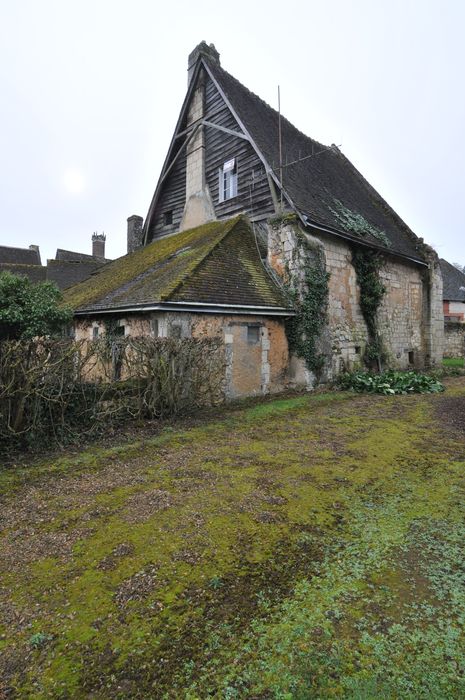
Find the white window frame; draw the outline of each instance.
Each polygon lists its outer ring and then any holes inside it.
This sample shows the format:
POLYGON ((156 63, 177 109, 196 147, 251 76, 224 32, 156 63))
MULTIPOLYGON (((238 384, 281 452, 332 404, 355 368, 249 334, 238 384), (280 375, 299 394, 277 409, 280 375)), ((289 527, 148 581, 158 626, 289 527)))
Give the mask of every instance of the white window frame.
POLYGON ((237 196, 237 186, 238 182, 237 177, 237 158, 232 158, 223 163, 223 164, 219 169, 219 203, 224 202, 237 196))

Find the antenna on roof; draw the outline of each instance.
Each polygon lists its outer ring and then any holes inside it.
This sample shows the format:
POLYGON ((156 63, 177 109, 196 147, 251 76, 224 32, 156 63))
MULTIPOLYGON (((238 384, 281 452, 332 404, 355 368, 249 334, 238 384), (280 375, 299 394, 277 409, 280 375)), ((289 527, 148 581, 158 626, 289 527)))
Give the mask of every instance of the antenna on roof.
POLYGON ((279 117, 278 122, 279 149, 279 162, 280 184, 280 208, 282 212, 283 206, 283 172, 282 149, 282 139, 281 120, 280 97, 280 87, 278 84, 278 113, 279 117))

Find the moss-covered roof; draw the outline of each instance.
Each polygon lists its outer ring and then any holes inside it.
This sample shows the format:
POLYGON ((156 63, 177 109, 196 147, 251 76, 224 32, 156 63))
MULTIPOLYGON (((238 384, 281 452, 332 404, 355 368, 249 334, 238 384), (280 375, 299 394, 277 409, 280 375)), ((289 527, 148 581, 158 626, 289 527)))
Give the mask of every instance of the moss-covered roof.
POLYGON ((89 311, 150 304, 168 301, 283 307, 288 306, 281 291, 270 278, 263 266, 256 246, 253 232, 243 216, 225 221, 216 221, 157 240, 147 246, 107 264, 88 279, 70 288, 64 295, 65 302, 77 311, 89 311))

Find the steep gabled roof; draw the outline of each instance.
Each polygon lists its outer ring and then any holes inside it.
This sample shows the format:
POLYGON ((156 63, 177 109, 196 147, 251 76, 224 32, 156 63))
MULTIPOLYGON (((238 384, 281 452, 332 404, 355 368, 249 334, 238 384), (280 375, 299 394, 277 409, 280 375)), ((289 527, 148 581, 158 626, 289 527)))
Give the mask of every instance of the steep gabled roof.
POLYGON ((449 263, 445 259, 440 259, 440 266, 443 279, 443 299, 447 301, 458 301, 465 302, 465 274, 449 263))
POLYGON ((164 302, 215 305, 239 305, 252 308, 260 307, 285 310, 288 305, 280 289, 273 281, 263 266, 252 230, 244 217, 237 217, 226 221, 217 221, 163 238, 105 265, 89 279, 69 289, 64 296, 65 302, 73 307, 77 313, 96 312, 102 310, 136 308, 164 302))
MULTIPOLYGON (((321 225, 398 253, 420 260, 424 260, 422 243, 385 201, 369 184, 336 146, 327 147, 304 135, 283 117, 281 121, 284 164, 299 160, 299 162, 283 168, 283 188, 289 200, 299 212, 307 217, 309 223, 321 225)), ((217 64, 203 57, 202 61, 257 149, 277 179, 279 163, 278 113, 217 64)))
POLYGON ((0 246, 0 263, 18 265, 41 265, 40 253, 38 249, 32 248, 24 248, 5 246, 0 246))

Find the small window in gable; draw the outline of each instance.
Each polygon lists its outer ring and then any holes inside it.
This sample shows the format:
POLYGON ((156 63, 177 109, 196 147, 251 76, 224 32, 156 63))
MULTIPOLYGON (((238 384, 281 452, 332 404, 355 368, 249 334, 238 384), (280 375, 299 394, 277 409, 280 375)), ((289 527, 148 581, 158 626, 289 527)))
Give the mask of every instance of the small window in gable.
POLYGON ((173 211, 171 210, 164 212, 164 224, 165 226, 170 225, 173 223, 173 211))
POLYGON ((219 170, 219 201, 222 202, 237 196, 237 163, 236 158, 232 158, 224 163, 223 165, 219 170))

